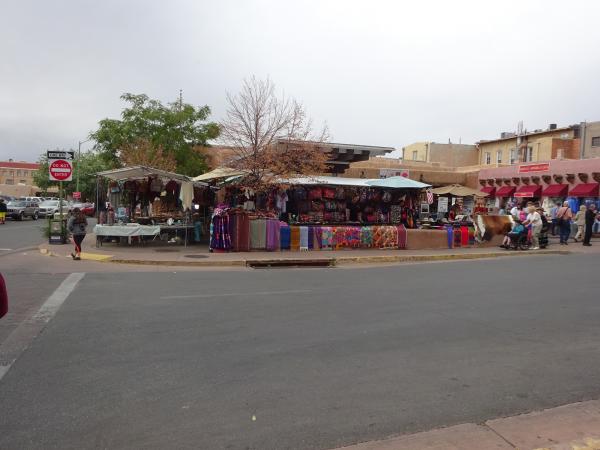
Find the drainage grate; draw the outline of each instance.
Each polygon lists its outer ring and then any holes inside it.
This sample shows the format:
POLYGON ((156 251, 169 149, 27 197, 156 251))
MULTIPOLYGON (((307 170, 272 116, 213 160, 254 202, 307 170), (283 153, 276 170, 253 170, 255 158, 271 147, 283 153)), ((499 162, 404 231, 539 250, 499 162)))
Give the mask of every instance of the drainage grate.
POLYGON ((290 259, 288 260, 247 260, 246 263, 247 267, 256 268, 300 268, 331 267, 335 266, 335 259, 316 259, 308 260, 302 259, 294 260, 290 259))
POLYGON ((179 252, 180 250, 176 248, 161 248, 157 249, 154 249, 155 252, 164 253, 172 253, 179 252))
POLYGON ((208 258, 208 256, 206 255, 196 254, 193 254, 189 255, 183 255, 188 258, 200 259, 204 258, 208 258))

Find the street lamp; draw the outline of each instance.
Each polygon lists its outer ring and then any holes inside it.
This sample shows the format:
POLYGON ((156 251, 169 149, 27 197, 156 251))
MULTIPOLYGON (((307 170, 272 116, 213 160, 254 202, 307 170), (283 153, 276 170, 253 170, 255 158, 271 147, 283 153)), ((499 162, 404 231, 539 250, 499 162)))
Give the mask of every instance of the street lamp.
POLYGON ((86 139, 88 140, 80 141, 78 143, 78 154, 77 165, 76 186, 76 191, 79 192, 80 169, 81 155, 81 144, 91 141, 93 139, 86 139))

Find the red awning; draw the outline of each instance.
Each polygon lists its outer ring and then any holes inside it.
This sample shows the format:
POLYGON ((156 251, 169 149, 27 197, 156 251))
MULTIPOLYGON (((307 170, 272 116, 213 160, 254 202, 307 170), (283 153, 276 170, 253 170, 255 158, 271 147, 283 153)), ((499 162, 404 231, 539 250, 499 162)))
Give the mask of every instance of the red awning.
POLYGON ((541 186, 537 185, 523 185, 516 190, 514 197, 525 198, 529 198, 540 197, 542 190, 541 186))
POLYGON ((515 187, 511 186, 503 186, 496 190, 496 197, 512 197, 516 189, 515 187))
POLYGON ((576 197, 599 197, 599 183, 584 183, 577 185, 569 191, 569 196, 576 197))
POLYGON ((546 187, 542 192, 542 196, 549 197, 566 197, 568 192, 568 185, 564 184, 554 184, 546 187))
POLYGON ((481 191, 488 194, 490 196, 494 196, 495 192, 496 192, 496 188, 492 186, 486 186, 482 187, 481 191))

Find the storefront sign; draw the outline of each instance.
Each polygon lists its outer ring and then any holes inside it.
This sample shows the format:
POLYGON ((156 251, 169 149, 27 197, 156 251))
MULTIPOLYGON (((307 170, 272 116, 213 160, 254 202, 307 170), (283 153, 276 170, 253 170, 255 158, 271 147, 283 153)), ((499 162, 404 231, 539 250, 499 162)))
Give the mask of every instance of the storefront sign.
POLYGON ((384 168, 380 169, 380 178, 384 179, 385 178, 397 176, 401 176, 407 178, 409 178, 409 170, 405 169, 389 169, 384 168))
POLYGON ((520 165, 519 168, 518 172, 521 173, 527 173, 544 172, 549 171, 549 163, 543 163, 539 164, 525 165, 520 165))
POLYGON ((448 197, 439 197, 438 199, 437 212, 440 213, 444 213, 448 212, 448 197))

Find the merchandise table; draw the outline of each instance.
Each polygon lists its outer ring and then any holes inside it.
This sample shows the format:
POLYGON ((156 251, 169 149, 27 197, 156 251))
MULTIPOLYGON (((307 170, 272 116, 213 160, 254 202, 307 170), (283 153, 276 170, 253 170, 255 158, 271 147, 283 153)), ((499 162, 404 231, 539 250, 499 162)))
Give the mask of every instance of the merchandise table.
POLYGON ((152 226, 146 225, 132 224, 130 225, 96 225, 93 230, 93 231, 96 236, 96 247, 101 246, 104 238, 106 237, 117 238, 127 238, 127 242, 131 245, 131 237, 137 237, 150 236, 154 238, 160 234, 161 226, 152 226))

